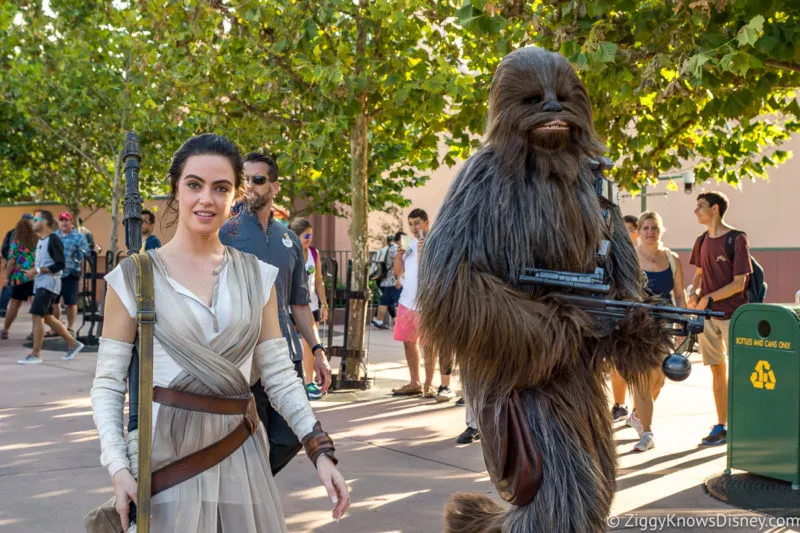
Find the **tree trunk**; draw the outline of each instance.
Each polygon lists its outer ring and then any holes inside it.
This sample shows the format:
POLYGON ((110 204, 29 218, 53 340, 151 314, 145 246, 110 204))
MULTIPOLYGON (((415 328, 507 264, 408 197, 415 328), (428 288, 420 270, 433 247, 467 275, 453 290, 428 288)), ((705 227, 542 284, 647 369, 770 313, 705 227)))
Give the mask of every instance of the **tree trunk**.
MULTIPOLYGON (((366 368, 366 325, 369 288, 368 283, 369 254, 368 247, 368 130, 369 118, 367 110, 367 94, 365 90, 359 97, 360 111, 351 129, 350 136, 351 158, 351 221, 349 236, 351 241, 353 268, 352 273, 351 290, 361 292, 362 298, 351 298, 348 303, 349 311, 347 342, 348 356, 345 363, 345 380, 359 380, 362 365, 366 368)), ((355 76, 358 78, 366 76, 365 61, 366 63, 367 23, 364 17, 370 0, 359 0, 359 10, 356 17, 357 32, 355 76)))
MULTIPOLYGON (((364 109, 356 119, 350 134, 351 154, 351 167, 352 215, 349 233, 353 255, 352 290, 368 292, 368 270, 369 266, 368 235, 368 119, 364 109)), ((366 364, 365 340, 368 299, 350 299, 349 306, 348 350, 358 350, 361 356, 348 356, 345 367, 345 379, 350 380, 360 380, 360 367, 366 364)))
MULTIPOLYGON (((116 258, 118 246, 118 241, 119 215, 121 199, 121 184, 120 186, 122 168, 121 163, 121 152, 116 159, 115 169, 112 194, 111 217, 111 227, 109 250, 112 254, 112 258, 116 258)), ((116 266, 112 264, 111 267, 116 266)))

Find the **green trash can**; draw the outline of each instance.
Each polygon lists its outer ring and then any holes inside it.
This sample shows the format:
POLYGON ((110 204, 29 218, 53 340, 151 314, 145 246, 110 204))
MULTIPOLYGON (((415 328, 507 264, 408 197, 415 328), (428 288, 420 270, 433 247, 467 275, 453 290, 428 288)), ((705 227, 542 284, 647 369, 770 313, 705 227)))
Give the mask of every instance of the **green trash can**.
POLYGON ((768 477, 791 482, 794 490, 800 489, 800 305, 748 304, 739 308, 731 318, 729 333, 729 404, 727 445, 728 473, 733 468, 768 477))

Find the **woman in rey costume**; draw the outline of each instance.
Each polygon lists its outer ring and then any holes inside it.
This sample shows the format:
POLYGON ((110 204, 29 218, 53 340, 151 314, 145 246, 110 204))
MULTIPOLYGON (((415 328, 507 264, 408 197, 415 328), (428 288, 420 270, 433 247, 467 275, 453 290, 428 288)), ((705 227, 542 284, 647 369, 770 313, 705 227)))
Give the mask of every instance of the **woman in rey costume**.
MULTIPOLYGON (((153 348, 153 385, 152 472, 191 454, 209 449, 244 425, 249 429, 242 443, 218 463, 177 484, 157 488, 154 475, 150 530, 159 533, 265 533, 287 531, 279 497, 270 469, 265 432, 255 416, 249 386, 260 378, 274 405, 303 443, 334 506, 333 519, 340 518, 350 504, 348 487, 336 467, 333 446, 312 413, 302 381, 297 377, 279 326, 275 290, 276 268, 221 244, 217 233, 245 186, 242 159, 235 145, 221 136, 206 134, 190 139, 174 154, 169 171, 171 190, 170 209, 177 213, 177 230, 173 239, 162 248, 148 252, 153 262, 156 321, 153 348)), ((109 289, 105 304, 105 320, 91 397, 102 449, 101 461, 112 477, 117 510, 127 531, 129 502, 136 499, 135 435, 124 439, 122 411, 128 370, 136 331, 136 268, 127 259, 105 277, 109 289)))

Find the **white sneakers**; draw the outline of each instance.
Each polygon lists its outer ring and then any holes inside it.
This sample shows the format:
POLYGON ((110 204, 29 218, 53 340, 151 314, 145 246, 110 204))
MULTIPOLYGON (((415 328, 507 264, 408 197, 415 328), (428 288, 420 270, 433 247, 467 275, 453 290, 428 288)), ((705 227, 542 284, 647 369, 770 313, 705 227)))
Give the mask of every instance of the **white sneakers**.
POLYGON ((638 442, 633 449, 636 452, 643 452, 653 448, 655 446, 652 432, 644 432, 638 442))
POLYGON ((652 432, 645 432, 643 425, 634 412, 627 418, 627 425, 635 429, 640 439, 633 449, 636 452, 643 452, 653 448, 655 446, 652 432))
POLYGON ((634 411, 627 419, 627 425, 628 425, 636 430, 640 439, 645 432, 643 426, 641 422, 634 411))

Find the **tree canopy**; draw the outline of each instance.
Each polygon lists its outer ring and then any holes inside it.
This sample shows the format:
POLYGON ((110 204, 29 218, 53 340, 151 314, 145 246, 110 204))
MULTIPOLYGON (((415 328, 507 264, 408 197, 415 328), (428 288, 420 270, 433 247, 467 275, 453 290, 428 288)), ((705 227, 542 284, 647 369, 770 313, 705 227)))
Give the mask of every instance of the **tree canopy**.
POLYGON ((563 53, 577 68, 593 103, 597 131, 608 145, 610 157, 618 163, 614 172, 619 183, 632 191, 662 173, 693 167, 697 180, 716 179, 735 184, 742 179, 766 178, 767 168, 785 161, 790 154, 779 147, 800 129, 797 89, 800 79, 800 4, 783 0, 675 0, 662 2, 635 0, 504 1, 467 0, 459 11, 459 20, 474 37, 470 65, 484 75, 492 71, 500 55, 510 48, 532 44, 563 53), (495 54, 482 54, 493 45, 495 54))
POLYGON ((490 79, 499 59, 516 47, 533 44, 561 52, 577 67, 593 102, 597 129, 617 164, 615 177, 630 190, 663 173, 693 166, 698 181, 713 178, 735 183, 740 179, 765 177, 767 169, 790 156, 781 146, 800 126, 796 89, 800 78, 800 5, 783 0, 598 0, 420 2, 416 1, 277 0, 265 3, 219 1, 185 4, 156 0, 97 2, 35 0, 2 3, 0 14, 0 106, 0 200, 58 200, 73 205, 108 205, 121 141, 126 130, 136 130, 142 140, 144 193, 162 192, 168 157, 187 136, 207 130, 227 134, 245 150, 260 148, 273 152, 287 178, 283 201, 303 199, 306 211, 343 213, 352 202, 352 129, 358 116, 366 119, 368 206, 372 210, 405 203, 402 190, 425 182, 427 171, 469 156, 483 127, 490 79))

